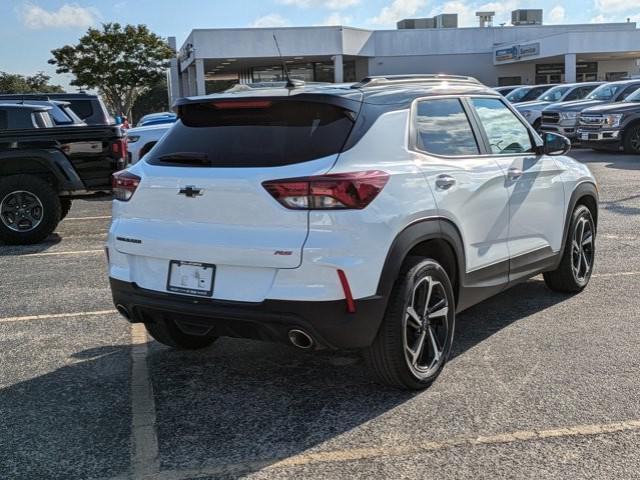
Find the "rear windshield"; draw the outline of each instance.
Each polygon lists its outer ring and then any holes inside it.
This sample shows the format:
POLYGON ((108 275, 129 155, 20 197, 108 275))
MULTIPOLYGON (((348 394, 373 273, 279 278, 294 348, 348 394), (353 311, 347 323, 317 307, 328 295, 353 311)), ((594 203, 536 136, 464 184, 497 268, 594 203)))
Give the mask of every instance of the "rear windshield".
POLYGON ((353 125, 353 113, 337 106, 324 103, 255 99, 238 102, 224 101, 186 105, 181 107, 180 119, 165 138, 153 150, 147 161, 151 164, 214 167, 268 167, 289 165, 308 161, 339 153, 344 145, 353 125))
POLYGON ((80 100, 70 99, 68 100, 71 105, 72 110, 83 120, 88 118, 93 115, 93 108, 91 100, 84 99, 80 100))

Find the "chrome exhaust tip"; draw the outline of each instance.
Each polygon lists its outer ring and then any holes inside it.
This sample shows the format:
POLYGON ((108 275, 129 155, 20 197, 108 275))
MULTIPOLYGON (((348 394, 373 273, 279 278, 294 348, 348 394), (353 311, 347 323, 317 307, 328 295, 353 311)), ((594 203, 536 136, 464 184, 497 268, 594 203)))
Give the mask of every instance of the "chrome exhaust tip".
POLYGON ((125 318, 128 320, 130 320, 130 314, 128 310, 125 306, 121 304, 117 304, 116 307, 117 311, 125 318))
POLYGON ((291 344, 298 348, 306 350, 313 347, 315 342, 311 336, 305 332, 301 330, 297 329, 291 329, 288 333, 288 337, 291 344))

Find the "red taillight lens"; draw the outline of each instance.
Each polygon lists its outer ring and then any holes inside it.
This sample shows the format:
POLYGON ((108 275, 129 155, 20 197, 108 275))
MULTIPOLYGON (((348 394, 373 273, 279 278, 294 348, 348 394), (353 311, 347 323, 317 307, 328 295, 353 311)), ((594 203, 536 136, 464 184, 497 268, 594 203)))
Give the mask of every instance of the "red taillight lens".
POLYGON ((120 158, 125 159, 127 155, 127 143, 126 139, 123 138, 112 143, 111 147, 112 149, 112 153, 113 153, 115 157, 119 157, 120 158))
POLYGON ((219 109, 246 109, 267 108, 271 106, 273 102, 266 100, 253 100, 243 101, 234 100, 230 101, 223 101, 213 102, 212 105, 219 109))
POLYGON ((332 174, 302 178, 288 179, 268 181, 263 183, 264 188, 279 202, 284 206, 291 209, 315 210, 334 209, 364 209, 376 197, 387 183, 389 176, 385 171, 365 171, 363 172, 356 172, 332 174))
POLYGON ((112 174, 112 190, 114 199, 122 201, 127 201, 131 199, 137 188, 141 180, 139 176, 133 174, 126 170, 122 170, 112 174))

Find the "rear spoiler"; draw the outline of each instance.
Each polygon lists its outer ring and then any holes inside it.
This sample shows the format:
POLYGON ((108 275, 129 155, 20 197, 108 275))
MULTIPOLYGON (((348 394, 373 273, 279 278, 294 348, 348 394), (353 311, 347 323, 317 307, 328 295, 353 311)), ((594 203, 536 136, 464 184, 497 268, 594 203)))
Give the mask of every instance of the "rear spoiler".
POLYGON ((313 103, 320 103, 334 105, 357 113, 360 109, 362 97, 362 93, 358 91, 350 91, 344 95, 304 92, 289 94, 289 91, 284 89, 275 94, 248 95, 240 95, 232 93, 195 97, 186 97, 178 98, 173 105, 173 108, 177 110, 178 117, 180 118, 184 108, 190 105, 223 103, 231 105, 236 102, 240 105, 250 102, 282 102, 289 101, 313 103))

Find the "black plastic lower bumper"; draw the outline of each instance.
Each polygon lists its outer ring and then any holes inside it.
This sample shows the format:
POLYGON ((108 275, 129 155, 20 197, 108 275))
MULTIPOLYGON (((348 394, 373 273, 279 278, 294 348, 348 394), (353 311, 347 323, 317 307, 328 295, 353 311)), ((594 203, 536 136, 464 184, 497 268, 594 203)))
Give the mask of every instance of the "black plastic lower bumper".
POLYGON ((376 335, 386 307, 386 299, 377 296, 356 300, 356 313, 347 313, 345 301, 298 301, 266 300, 260 303, 253 303, 204 299, 143 289, 134 284, 110 278, 110 282, 114 304, 127 310, 131 322, 173 321, 185 331, 191 326, 208 326, 215 335, 248 338, 288 343, 288 331, 293 328, 302 329, 312 336, 318 346, 334 349, 349 349, 362 348, 371 344, 376 335))

